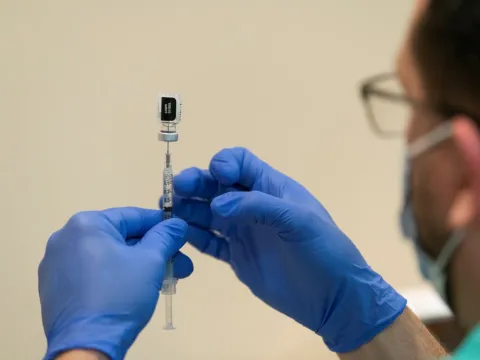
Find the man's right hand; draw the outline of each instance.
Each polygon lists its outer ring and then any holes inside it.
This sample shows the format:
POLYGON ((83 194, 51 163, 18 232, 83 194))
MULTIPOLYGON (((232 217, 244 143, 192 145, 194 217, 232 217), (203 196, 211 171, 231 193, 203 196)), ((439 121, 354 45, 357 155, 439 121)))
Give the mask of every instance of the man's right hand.
POLYGON ((334 222, 324 207, 301 185, 271 167, 243 148, 224 149, 212 158, 209 170, 193 168, 184 171, 174 179, 175 194, 174 203, 175 214, 189 223, 187 238, 190 243, 201 251, 230 264, 238 277, 255 295, 274 308, 292 318, 323 337, 324 341, 331 350, 339 353, 355 350, 372 339, 395 321, 405 308, 407 302, 374 271, 369 267, 356 247, 334 222))

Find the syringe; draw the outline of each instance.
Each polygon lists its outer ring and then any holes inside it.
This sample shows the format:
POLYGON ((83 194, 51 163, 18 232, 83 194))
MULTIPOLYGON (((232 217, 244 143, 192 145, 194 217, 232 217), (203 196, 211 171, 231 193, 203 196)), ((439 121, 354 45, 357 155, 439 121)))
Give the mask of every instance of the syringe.
MULTIPOLYGON (((174 142, 178 141, 178 134, 176 131, 176 125, 181 121, 181 101, 179 95, 160 95, 158 101, 158 117, 162 126, 161 130, 158 134, 158 139, 163 142, 167 142, 167 148, 165 162, 165 166, 163 172, 163 219, 166 220, 171 218, 173 214, 173 174, 170 150, 169 147, 170 142, 174 142)), ((166 264, 165 274, 161 292, 165 299, 165 330, 174 330, 173 317, 172 300, 173 296, 176 292, 176 286, 177 280, 174 276, 173 260, 169 259, 166 264)))
MULTIPOLYGON (((164 330, 174 330, 173 321, 172 296, 176 293, 176 286, 177 280, 174 276, 172 258, 167 261, 162 289, 162 293, 165 298, 165 323, 164 330)), ((165 166, 163 173, 163 219, 166 220, 172 218, 173 208, 173 201, 172 197, 173 193, 173 172, 171 164, 171 155, 169 151, 169 144, 167 141, 167 148, 165 166)))

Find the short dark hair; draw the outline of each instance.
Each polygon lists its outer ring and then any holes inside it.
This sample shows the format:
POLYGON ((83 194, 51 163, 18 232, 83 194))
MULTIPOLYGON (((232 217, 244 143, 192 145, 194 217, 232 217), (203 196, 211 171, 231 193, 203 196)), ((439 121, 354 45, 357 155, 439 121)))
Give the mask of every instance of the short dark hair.
MULTIPOLYGON (((429 4, 413 32, 412 45, 413 55, 419 70, 426 92, 427 100, 434 106, 440 109, 460 109, 469 114, 480 114, 480 0, 429 0, 429 4)), ((480 121, 478 115, 476 121, 480 121)))

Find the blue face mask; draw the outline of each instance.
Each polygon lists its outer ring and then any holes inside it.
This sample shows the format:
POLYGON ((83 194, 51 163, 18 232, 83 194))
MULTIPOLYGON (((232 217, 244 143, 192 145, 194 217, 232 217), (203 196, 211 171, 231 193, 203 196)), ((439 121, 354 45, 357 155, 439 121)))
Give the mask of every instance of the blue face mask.
POLYGON ((404 204, 401 216, 401 226, 403 235, 413 241, 420 270, 424 278, 430 282, 445 302, 447 304, 446 285, 446 268, 451 260, 453 254, 464 237, 464 230, 459 230, 454 231, 444 246, 436 261, 423 251, 420 245, 418 230, 416 224, 411 201, 411 183, 410 176, 411 168, 410 164, 413 159, 418 156, 447 139, 451 136, 452 130, 451 123, 443 123, 430 132, 419 138, 408 146, 406 159, 404 179, 404 204))

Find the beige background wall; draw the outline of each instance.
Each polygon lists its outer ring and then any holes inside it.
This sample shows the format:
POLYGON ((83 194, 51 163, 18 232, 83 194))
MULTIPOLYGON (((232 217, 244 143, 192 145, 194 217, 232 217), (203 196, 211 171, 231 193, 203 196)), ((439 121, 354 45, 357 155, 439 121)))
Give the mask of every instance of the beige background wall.
MULTIPOLYGON (((323 201, 375 268, 397 287, 418 283, 409 247, 400 239, 396 219, 400 196, 402 145, 400 141, 380 141, 369 131, 357 93, 356 83, 365 76, 392 68, 396 49, 405 28, 411 1, 387 0, 218 1, 208 0, 165 1, 161 0, 75 1, 56 0, 42 1, 0 0, 0 157, 1 163, 0 210, 1 236, 0 357, 6 359, 38 359, 45 347, 37 293, 37 266, 49 234, 61 226, 73 212, 125 205, 155 207, 160 191, 163 145, 156 141, 156 95, 158 91, 179 91, 185 99, 184 120, 180 127, 181 141, 173 147, 176 170, 192 165, 206 166, 212 154, 223 147, 242 144, 303 183, 323 201)), ((129 359, 250 359, 254 360, 331 359, 320 338, 257 301, 242 284, 238 283, 229 268, 188 248, 197 268, 193 276, 179 285, 175 312, 178 331, 167 333, 162 331, 163 317, 159 310, 130 353, 129 359)))

